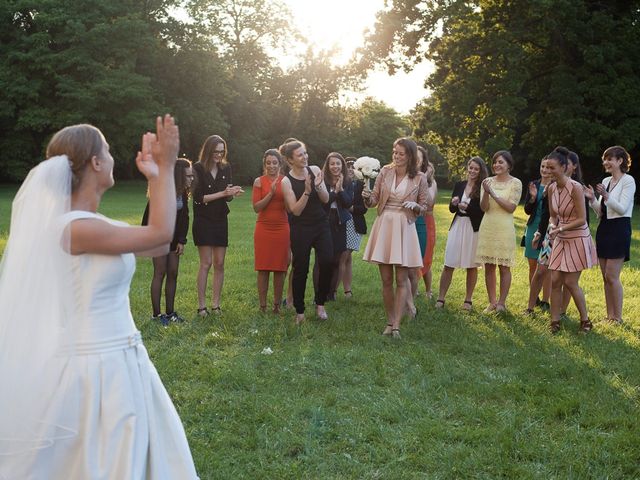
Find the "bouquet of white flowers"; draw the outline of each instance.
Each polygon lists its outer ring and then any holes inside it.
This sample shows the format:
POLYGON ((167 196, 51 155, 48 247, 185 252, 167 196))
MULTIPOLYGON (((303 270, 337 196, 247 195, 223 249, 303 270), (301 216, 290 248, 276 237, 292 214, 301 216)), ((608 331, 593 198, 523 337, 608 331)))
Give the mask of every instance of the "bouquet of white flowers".
POLYGON ((380 171, 380 163, 377 159, 370 157, 363 156, 357 159, 354 163, 354 176, 359 180, 366 181, 365 185, 369 189, 371 188, 370 181, 371 179, 375 179, 378 175, 380 171))

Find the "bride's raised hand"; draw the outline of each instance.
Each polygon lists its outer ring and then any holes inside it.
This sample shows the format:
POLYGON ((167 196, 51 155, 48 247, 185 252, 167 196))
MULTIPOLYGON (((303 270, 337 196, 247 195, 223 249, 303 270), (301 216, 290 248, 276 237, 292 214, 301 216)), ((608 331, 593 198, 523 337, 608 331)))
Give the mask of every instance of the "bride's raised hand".
POLYGON ((159 174, 159 168, 153 156, 152 149, 152 145, 157 142, 156 135, 148 132, 142 136, 141 149, 137 154, 136 159, 136 165, 138 169, 148 180, 157 177, 159 174))
POLYGON ((156 120, 156 140, 152 145, 152 154, 157 164, 161 167, 168 167, 172 173, 176 162, 179 149, 179 127, 175 124, 175 120, 171 115, 167 114, 163 117, 158 116, 156 120))

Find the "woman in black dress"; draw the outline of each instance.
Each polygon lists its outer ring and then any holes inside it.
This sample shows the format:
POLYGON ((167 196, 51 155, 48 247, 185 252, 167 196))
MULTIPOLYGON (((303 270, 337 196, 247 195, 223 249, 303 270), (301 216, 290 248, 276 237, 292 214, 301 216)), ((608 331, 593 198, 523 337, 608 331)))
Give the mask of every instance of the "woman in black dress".
MULTIPOLYGON (((174 234, 168 253, 161 256, 153 257, 153 267, 154 271, 150 289, 153 314, 153 318, 158 320, 166 327, 170 322, 182 322, 183 318, 179 316, 175 310, 174 305, 180 256, 184 253, 184 248, 187 242, 187 235, 189 224, 188 196, 193 178, 192 164, 188 159, 178 158, 174 170, 174 177, 176 188, 176 197, 177 211, 174 234), (161 295, 163 282, 165 286, 165 299, 166 313, 161 315, 161 295)), ((149 216, 149 201, 143 215, 142 225, 147 225, 149 216)))
POLYGON ((287 209, 291 214, 289 218, 293 273, 292 278, 293 299, 296 312, 296 325, 305 321, 305 292, 310 260, 311 248, 315 249, 315 253, 319 268, 318 288, 315 293, 316 314, 322 321, 328 318, 324 305, 329 292, 333 263, 333 249, 331 233, 326 213, 323 207, 329 200, 329 193, 324 183, 322 171, 316 166, 308 166, 308 156, 305 145, 296 139, 282 145, 279 150, 290 166, 290 170, 281 183, 287 209))
POLYGON ((197 279, 198 303, 198 314, 203 317, 209 314, 206 304, 206 288, 209 271, 213 265, 212 309, 216 313, 220 313, 220 299, 224 278, 224 263, 228 239, 228 224, 227 217, 229 210, 227 203, 243 192, 240 186, 233 186, 231 167, 227 159, 227 144, 219 135, 212 135, 206 139, 201 149, 198 162, 193 165, 194 179, 192 191, 194 216, 192 230, 194 242, 198 249, 200 263, 197 279))
POLYGON ((588 195, 591 199, 591 205, 598 215, 600 219, 596 234, 596 249, 604 284, 607 313, 607 321, 614 323, 622 323, 623 289, 620 279, 620 275, 623 264, 630 259, 631 223, 636 186, 634 178, 626 173, 630 167, 631 159, 628 153, 623 147, 615 146, 605 150, 602 157, 603 168, 610 175, 594 188, 589 186, 588 195), (595 193, 600 197, 596 198, 595 193))

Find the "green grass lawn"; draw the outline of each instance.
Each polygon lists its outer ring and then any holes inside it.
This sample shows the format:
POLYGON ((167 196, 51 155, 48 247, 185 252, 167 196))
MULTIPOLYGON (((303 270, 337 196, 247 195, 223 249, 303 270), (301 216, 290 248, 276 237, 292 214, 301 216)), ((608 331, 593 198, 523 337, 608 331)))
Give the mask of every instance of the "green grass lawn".
MULTIPOLYGON (((199 473, 202 479, 486 479, 501 478, 572 479, 640 479, 639 402, 640 366, 639 212, 635 213, 632 260, 623 269, 625 325, 618 327, 596 322, 592 334, 577 335, 578 316, 572 305, 562 331, 554 337, 548 333, 548 315, 522 316, 528 293, 526 262, 520 248, 508 305, 511 313, 501 316, 480 314, 487 303, 482 274, 475 293, 473 313, 462 313, 464 274, 456 271, 445 309, 437 310, 423 296, 417 300, 418 318, 403 324, 400 342, 380 335, 385 323, 377 268, 361 260, 362 251, 354 254, 354 297, 327 304, 329 322, 316 321, 310 307, 307 323, 295 328, 291 310, 279 316, 259 313, 253 265, 253 231, 255 219, 248 192, 231 203, 230 234, 221 317, 197 318, 195 280, 198 264, 196 248, 190 243, 181 262, 176 309, 187 318, 187 323, 163 328, 152 321, 148 291, 152 270, 150 259, 139 259, 131 290, 132 312, 151 356, 182 418, 199 473), (273 355, 261 354, 264 347, 271 347, 273 355)), ((101 213, 138 224, 146 202, 143 183, 123 183, 105 195, 101 213)), ((434 293, 440 276, 450 215, 447 206, 450 192, 442 192, 435 210, 438 229, 434 268, 434 293)), ((603 290, 599 270, 592 269, 581 276, 591 318, 597 321, 605 315, 603 290)), ((11 200, 17 188, 0 186, 0 250, 6 241, 11 200)), ((521 206, 516 210, 518 237, 524 228, 525 217, 521 206)), ((307 304, 311 307, 312 287, 307 287, 307 304)), ((369 211, 368 222, 371 226, 376 211, 369 211)))

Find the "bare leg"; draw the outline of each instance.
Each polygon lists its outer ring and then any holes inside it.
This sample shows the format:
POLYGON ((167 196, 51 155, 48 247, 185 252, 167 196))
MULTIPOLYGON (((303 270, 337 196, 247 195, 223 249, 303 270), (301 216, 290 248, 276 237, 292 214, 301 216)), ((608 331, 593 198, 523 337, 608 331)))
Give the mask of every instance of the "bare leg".
POLYGON ((552 282, 551 299, 551 326, 552 332, 556 332, 559 327, 560 318, 562 306, 563 289, 564 279, 564 273, 559 271, 551 271, 552 282))
MULTIPOLYGON (((274 272, 273 277, 273 285, 274 301, 273 306, 274 313, 278 313, 281 305, 285 278, 286 272, 274 272)), ((266 302, 266 295, 265 300, 266 302)))
POLYGON ((396 266, 396 293, 393 314, 394 312, 393 325, 393 329, 399 329, 400 322, 405 305, 407 297, 410 296, 409 268, 396 266))
POLYGON ((393 265, 379 264, 379 270, 381 278, 383 301, 385 310, 387 317, 387 327, 384 333, 386 334, 390 334, 394 323, 394 303, 393 274, 393 265))
POLYGON ((543 278, 542 295, 542 301, 549 303, 551 292, 551 275, 548 273, 548 269, 543 278))
POLYGON ((198 246, 199 262, 199 269, 197 277, 198 308, 202 309, 206 308, 206 291, 208 275, 212 265, 213 251, 213 247, 209 246, 198 246))
MULTIPOLYGON (((414 299, 417 293, 418 289, 420 270, 419 268, 412 268, 408 270, 409 291, 406 297, 406 310, 412 318, 416 313, 416 308, 414 303, 414 299)), ((396 278, 397 276, 397 270, 396 272, 396 278)))
POLYGON ((452 280, 454 269, 445 265, 441 274, 439 285, 439 290, 438 301, 442 302, 444 303, 446 296, 452 280))
POLYGON ((567 289, 563 287, 562 304, 562 308, 561 313, 564 314, 567 312, 569 304, 571 300, 571 294, 567 289))
POLYGON ((548 283, 546 279, 550 278, 548 267, 539 263, 530 282, 530 288, 528 304, 527 309, 531 311, 535 308, 539 293, 545 283, 548 283))
POLYGON ((476 268, 469 268, 465 270, 467 271, 466 278, 466 289, 465 302, 472 302, 472 298, 475 287, 477 283, 478 269, 476 268))
POLYGON ((527 258, 528 262, 529 270, 529 284, 531 284, 534 275, 537 268, 538 263, 536 259, 527 258))
POLYGON ((426 294, 427 297, 431 298, 432 296, 432 271, 430 266, 428 269, 422 276, 424 282, 426 294))
POLYGON ((511 283, 512 279, 511 269, 507 266, 499 265, 500 275, 500 296, 498 302, 499 305, 505 306, 507 297, 510 290, 511 283))
POLYGON ((257 284, 259 300, 259 307, 262 312, 266 311, 267 294, 269 285, 269 271, 257 271, 257 284))
POLYGON ((607 313, 607 318, 613 320, 618 321, 622 321, 623 291, 623 287, 620 280, 620 275, 624 262, 623 258, 617 259, 600 259, 601 270, 604 264, 603 274, 604 282, 607 313))
POLYGON ((573 298, 580 315, 580 320, 584 322, 588 320, 588 315, 585 298, 582 290, 579 284, 579 279, 582 272, 567 272, 564 276, 564 290, 569 292, 573 298))
POLYGON ((224 264, 226 251, 226 247, 221 247, 217 246, 212 248, 213 254, 213 281, 212 304, 214 309, 219 309, 220 303, 221 293, 224 281, 224 264))
POLYGON ((489 308, 493 307, 494 309, 497 302, 496 299, 496 264, 485 263, 485 283, 488 296, 489 304, 489 308))

